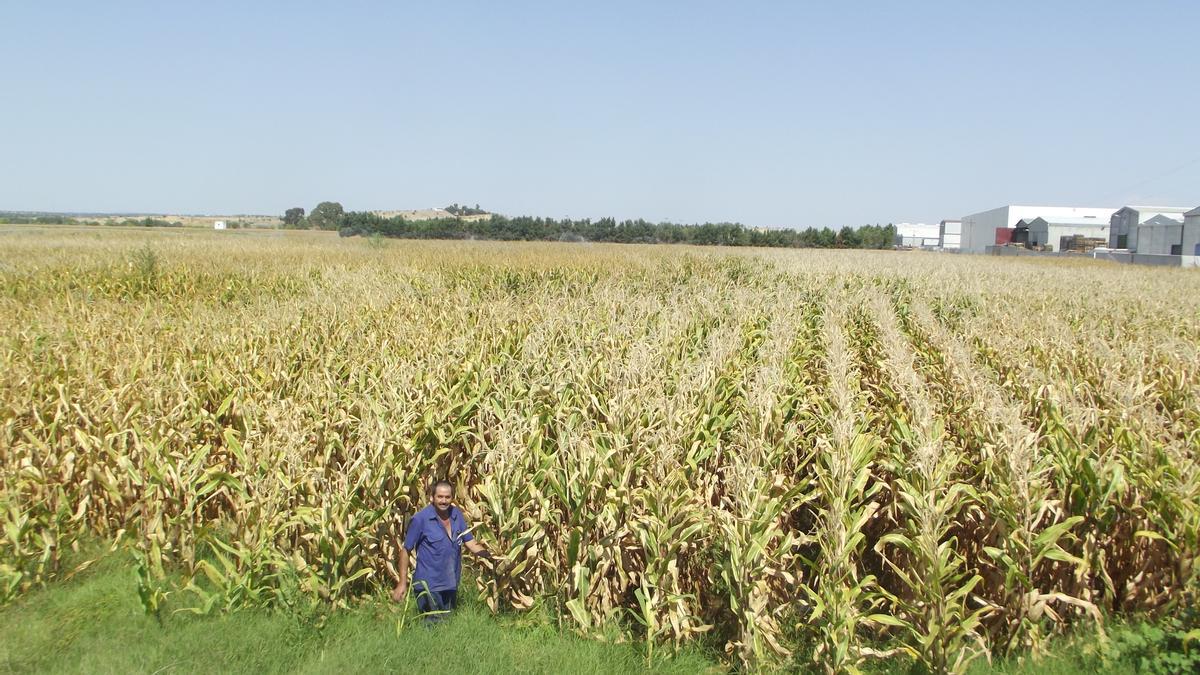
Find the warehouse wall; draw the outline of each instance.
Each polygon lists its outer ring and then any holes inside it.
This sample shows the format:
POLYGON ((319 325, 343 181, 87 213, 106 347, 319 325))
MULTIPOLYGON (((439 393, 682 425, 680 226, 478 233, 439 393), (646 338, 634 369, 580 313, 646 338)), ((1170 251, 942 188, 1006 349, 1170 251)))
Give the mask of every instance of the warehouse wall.
POLYGON ((987 247, 995 244, 995 228, 1010 227, 1017 221, 1010 222, 1009 212, 1011 207, 1006 206, 963 217, 961 225, 960 249, 965 252, 974 253, 984 253, 987 247))
MULTIPOLYGON (((1136 253, 1146 255, 1172 255, 1171 247, 1180 244, 1183 227, 1182 223, 1175 225, 1143 225, 1136 228, 1138 237, 1136 253)), ((1184 250, 1176 255, 1191 254, 1191 251, 1184 250)))

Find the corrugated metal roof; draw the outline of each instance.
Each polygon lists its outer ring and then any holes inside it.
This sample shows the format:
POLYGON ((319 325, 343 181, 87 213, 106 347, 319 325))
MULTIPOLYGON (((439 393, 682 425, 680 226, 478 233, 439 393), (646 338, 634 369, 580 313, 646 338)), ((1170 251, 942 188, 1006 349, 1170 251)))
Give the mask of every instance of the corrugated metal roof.
POLYGON ((1185 217, 1189 217, 1200 216, 1200 207, 1197 207, 1185 213, 1185 217))

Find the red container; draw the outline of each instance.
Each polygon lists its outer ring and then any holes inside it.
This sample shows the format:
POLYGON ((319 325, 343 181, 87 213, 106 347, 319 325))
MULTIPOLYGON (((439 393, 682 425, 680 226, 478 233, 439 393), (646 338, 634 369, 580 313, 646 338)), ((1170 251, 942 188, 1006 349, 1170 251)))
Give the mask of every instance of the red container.
POLYGON ((1009 228, 996 228, 995 233, 995 245, 1005 245, 1011 242, 1013 234, 1013 229, 1009 228))

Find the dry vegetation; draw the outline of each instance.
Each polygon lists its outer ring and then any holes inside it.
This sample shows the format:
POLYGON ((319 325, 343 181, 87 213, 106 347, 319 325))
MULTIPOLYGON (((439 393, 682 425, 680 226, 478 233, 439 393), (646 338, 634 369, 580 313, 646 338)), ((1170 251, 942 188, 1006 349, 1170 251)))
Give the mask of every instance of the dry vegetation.
POLYGON ((943 672, 961 670, 973 659, 1039 651, 1048 635, 1072 626, 1098 632, 1109 615, 1166 611, 1195 602, 1200 530, 1200 275, 1183 271, 904 253, 700 250, 666 247, 364 241, 306 232, 254 237, 198 232, 66 232, 10 227, 0 237, 0 502, 0 596, 66 575, 59 556, 79 538, 122 538, 139 552, 142 600, 151 611, 166 592, 188 596, 200 612, 299 600, 343 604, 392 580, 394 513, 415 510, 431 477, 449 476, 479 537, 508 555, 478 583, 495 608, 547 605, 583 634, 626 633, 662 650, 698 639, 725 649, 730 662, 750 669, 792 663, 848 672, 884 655, 943 672), (183 570, 186 588, 166 585, 163 568, 183 570))

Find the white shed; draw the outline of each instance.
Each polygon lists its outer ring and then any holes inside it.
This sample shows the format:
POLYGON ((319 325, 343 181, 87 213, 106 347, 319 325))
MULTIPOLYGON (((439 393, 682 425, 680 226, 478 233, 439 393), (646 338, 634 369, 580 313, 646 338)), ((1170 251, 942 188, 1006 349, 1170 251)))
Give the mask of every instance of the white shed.
POLYGON ((227 229, 226 222, 222 220, 214 221, 213 226, 215 230, 223 230, 227 229))

